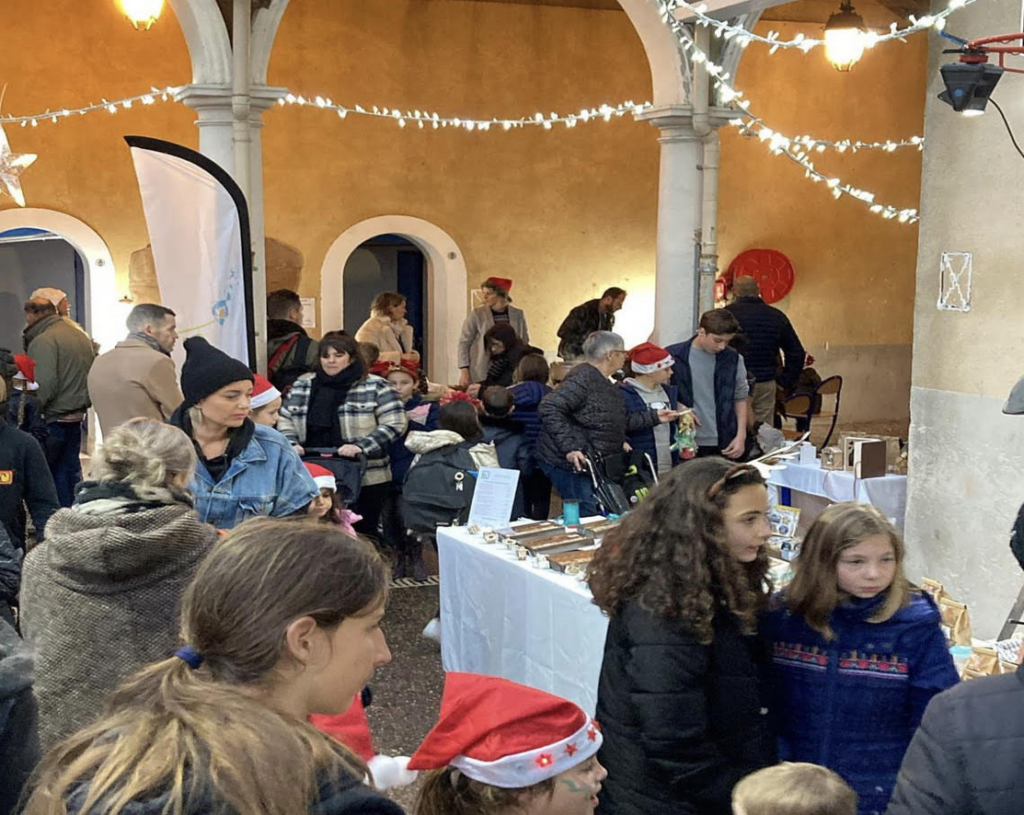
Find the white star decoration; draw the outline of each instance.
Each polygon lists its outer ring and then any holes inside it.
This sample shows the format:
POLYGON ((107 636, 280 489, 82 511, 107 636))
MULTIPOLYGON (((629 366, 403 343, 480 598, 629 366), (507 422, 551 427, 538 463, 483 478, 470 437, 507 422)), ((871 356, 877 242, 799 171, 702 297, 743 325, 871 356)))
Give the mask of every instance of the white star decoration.
POLYGON ((21 187, 20 174, 37 159, 37 154, 16 154, 11 151, 7 138, 2 126, 0 126, 0 194, 8 194, 19 206, 24 207, 26 203, 21 187))

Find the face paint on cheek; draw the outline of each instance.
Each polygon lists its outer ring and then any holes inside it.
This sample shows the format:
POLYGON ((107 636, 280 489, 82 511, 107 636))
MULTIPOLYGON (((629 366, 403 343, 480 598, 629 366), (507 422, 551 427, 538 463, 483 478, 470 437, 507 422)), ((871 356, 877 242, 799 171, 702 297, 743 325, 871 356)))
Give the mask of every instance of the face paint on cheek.
POLYGON ((571 793, 591 797, 596 793, 597 785, 581 785, 572 779, 563 779, 559 782, 568 789, 571 793))

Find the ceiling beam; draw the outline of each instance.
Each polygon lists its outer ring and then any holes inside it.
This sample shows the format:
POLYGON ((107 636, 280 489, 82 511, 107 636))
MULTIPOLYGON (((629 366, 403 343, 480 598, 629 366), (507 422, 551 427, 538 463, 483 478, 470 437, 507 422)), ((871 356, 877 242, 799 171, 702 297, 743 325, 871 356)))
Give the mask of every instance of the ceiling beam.
MULTIPOLYGON (((701 0, 707 9, 704 13, 710 17, 721 20, 728 20, 742 15, 761 11, 793 1, 791 0, 701 0)), ((676 13, 677 18, 684 21, 694 20, 694 15, 686 9, 678 9, 676 13)))

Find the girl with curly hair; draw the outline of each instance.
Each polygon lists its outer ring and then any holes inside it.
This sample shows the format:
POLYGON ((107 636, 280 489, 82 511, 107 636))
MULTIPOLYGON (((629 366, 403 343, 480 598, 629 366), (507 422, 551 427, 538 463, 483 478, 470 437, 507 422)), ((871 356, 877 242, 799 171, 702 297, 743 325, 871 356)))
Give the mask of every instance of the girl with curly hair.
POLYGON ((610 774, 601 797, 601 815, 727 815, 733 786, 745 775, 776 762, 775 743, 767 725, 764 679, 768 665, 767 651, 757 636, 758 614, 766 607, 771 588, 764 545, 770 534, 765 483, 756 468, 715 457, 692 461, 675 468, 603 543, 590 567, 589 581, 596 603, 610 618, 599 685, 596 718, 602 725, 605 739, 599 758, 610 774))
POLYGON ((767 614, 763 627, 772 647, 772 668, 778 703, 774 706, 780 732, 780 751, 787 760, 821 764, 840 774, 858 794, 858 812, 866 815, 886 810, 904 754, 931 698, 959 681, 940 624, 940 614, 931 598, 909 583, 904 573, 905 548, 898 531, 874 506, 845 502, 827 508, 810 527, 795 565, 795 577, 780 599, 780 607, 767 614))

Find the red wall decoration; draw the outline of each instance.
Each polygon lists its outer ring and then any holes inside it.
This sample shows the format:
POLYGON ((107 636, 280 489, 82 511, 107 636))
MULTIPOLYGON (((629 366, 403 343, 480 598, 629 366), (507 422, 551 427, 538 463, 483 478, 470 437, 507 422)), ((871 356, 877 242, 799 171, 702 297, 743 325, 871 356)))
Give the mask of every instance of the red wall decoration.
POLYGON ((754 278, 760 286, 762 297, 766 303, 776 303, 790 293, 795 281, 795 269, 790 259, 783 253, 773 249, 751 249, 743 252, 736 257, 722 277, 730 291, 734 278, 740 276, 749 276, 754 278))

